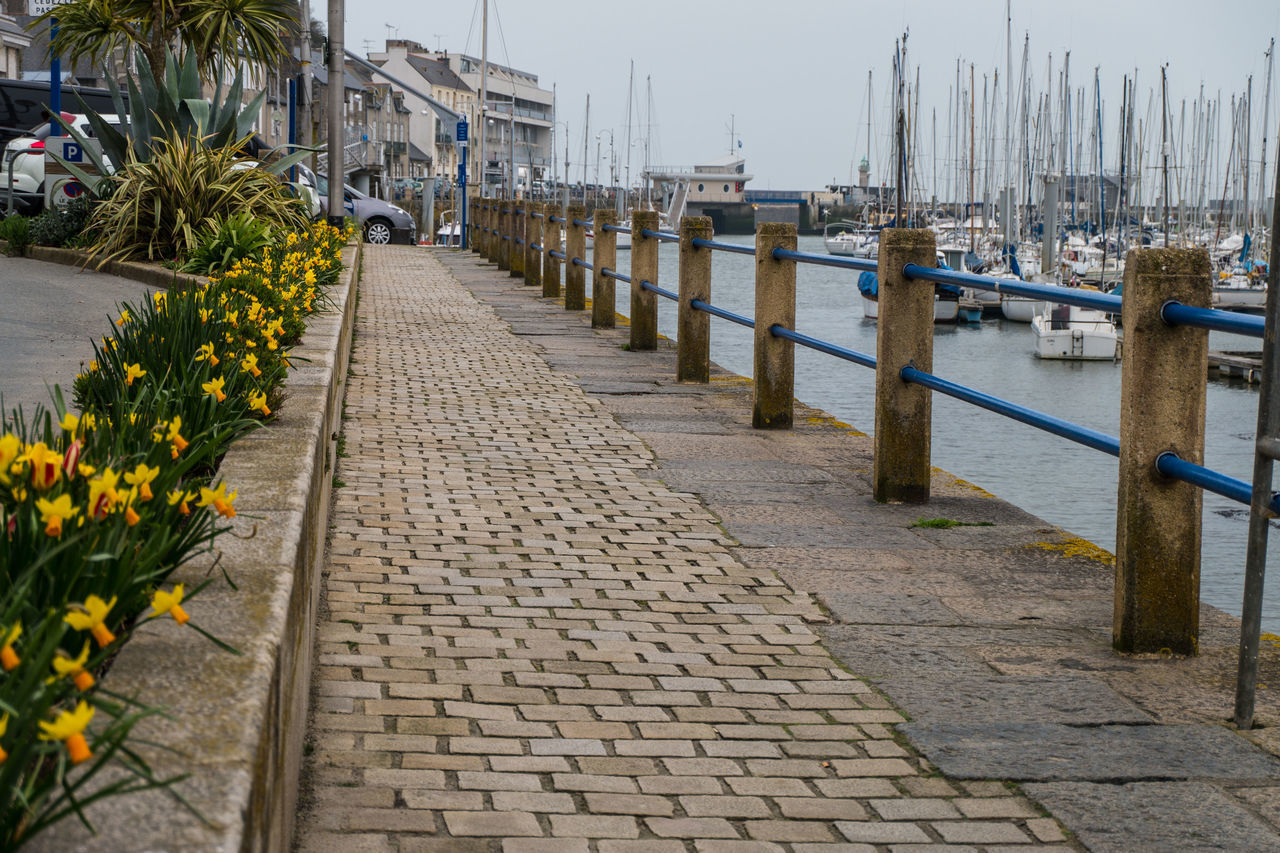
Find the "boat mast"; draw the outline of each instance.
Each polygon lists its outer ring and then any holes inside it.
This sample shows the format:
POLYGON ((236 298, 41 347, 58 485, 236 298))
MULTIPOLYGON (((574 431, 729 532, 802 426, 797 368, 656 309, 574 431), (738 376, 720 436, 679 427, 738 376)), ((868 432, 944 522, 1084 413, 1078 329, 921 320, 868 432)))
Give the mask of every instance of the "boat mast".
POLYGON ((586 205, 587 170, 589 135, 590 96, 587 92, 586 99, 586 107, 584 121, 584 148, 582 172, 582 182, 583 204, 586 205))
POLYGON ((976 125, 974 117, 974 104, 975 82, 974 65, 971 63, 969 108, 970 106, 970 140, 969 173, 968 214, 968 229, 970 237, 970 252, 976 252, 976 237, 973 230, 974 180, 974 175, 976 147, 975 135, 976 125))
POLYGON ((1165 238, 1165 246, 1169 247, 1169 188, 1168 169, 1169 149, 1167 119, 1168 114, 1167 95, 1167 64, 1161 67, 1161 83, 1162 97, 1161 101, 1162 119, 1161 126, 1162 168, 1163 227, 1165 238))
POLYGON ((1013 200, 1015 192, 1012 181, 1011 144, 1012 84, 1011 0, 1006 0, 1006 77, 1004 139, 1004 195, 1011 209, 1000 213, 1004 223, 1004 242, 1006 246, 1011 242, 1013 235, 1012 226, 1014 218, 1012 214, 1013 200))
POLYGON ((897 184, 895 214, 895 227, 902 228, 904 207, 903 196, 905 189, 905 116, 903 99, 904 93, 904 70, 901 64, 902 55, 906 34, 901 41, 896 41, 894 61, 896 130, 895 135, 896 144, 895 161, 897 176, 897 184))
MULTIPOLYGON (((1268 50, 1266 51, 1267 63, 1262 130, 1262 151, 1259 175, 1259 203, 1263 210, 1262 220, 1265 226, 1266 218, 1265 204, 1266 198, 1267 148, 1268 141, 1267 134, 1269 127, 1269 105, 1271 88, 1272 68, 1275 39, 1272 37, 1268 50)), ((1272 225, 1273 229, 1275 225, 1273 221, 1272 225)))
POLYGON ((631 146, 632 142, 631 137, 632 97, 634 78, 634 59, 630 63, 627 103, 627 115, 626 124, 627 128, 626 145, 627 160, 625 167, 625 183, 621 205, 619 210, 620 218, 625 218, 626 202, 629 201, 630 186, 631 146))

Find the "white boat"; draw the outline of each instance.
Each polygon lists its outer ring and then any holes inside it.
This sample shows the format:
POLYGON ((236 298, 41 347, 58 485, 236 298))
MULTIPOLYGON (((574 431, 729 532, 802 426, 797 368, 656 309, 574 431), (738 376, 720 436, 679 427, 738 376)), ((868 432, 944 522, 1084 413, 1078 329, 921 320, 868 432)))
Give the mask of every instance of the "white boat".
POLYGON ((1006 294, 1002 294, 1000 305, 1001 312, 1005 319, 1015 322, 1030 323, 1037 314, 1042 313, 1047 309, 1048 302, 1027 297, 1006 294))
POLYGON ((1244 273, 1223 273, 1212 289, 1212 307, 1230 310, 1261 311, 1265 308, 1266 296, 1266 279, 1254 280, 1244 273))
POLYGON ((1054 303, 1047 310, 1034 316, 1031 322, 1035 340, 1034 354, 1039 358, 1062 360, 1114 360, 1117 352, 1117 330, 1109 315, 1097 310, 1054 303))
POLYGON ((440 221, 440 226, 436 233, 436 244, 447 246, 461 246, 461 223, 456 217, 455 210, 448 210, 441 214, 440 221))
POLYGON ((837 256, 870 258, 878 252, 878 234, 862 224, 846 221, 838 221, 827 224, 824 228, 824 242, 828 252, 837 256))
MULTIPOLYGON (((959 311, 959 297, 935 294, 934 309, 934 323, 952 323, 956 321, 959 311)), ((878 301, 862 295, 864 318, 874 320, 878 319, 878 301)))

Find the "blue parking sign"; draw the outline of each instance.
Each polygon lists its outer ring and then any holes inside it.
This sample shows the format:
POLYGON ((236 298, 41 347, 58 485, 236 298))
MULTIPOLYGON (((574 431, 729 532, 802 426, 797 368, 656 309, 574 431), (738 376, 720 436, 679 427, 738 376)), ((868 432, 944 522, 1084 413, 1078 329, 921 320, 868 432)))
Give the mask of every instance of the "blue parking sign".
POLYGON ((63 142, 63 159, 69 162, 81 163, 84 159, 82 146, 74 142, 63 142))

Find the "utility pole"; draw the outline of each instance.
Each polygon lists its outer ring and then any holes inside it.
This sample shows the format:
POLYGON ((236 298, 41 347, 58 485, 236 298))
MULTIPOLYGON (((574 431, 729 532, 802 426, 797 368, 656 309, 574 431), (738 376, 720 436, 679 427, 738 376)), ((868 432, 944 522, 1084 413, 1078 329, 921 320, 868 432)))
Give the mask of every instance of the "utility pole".
MULTIPOLYGON (((298 135, 298 144, 302 146, 312 145, 313 133, 311 101, 312 97, 311 32, 310 0, 301 0, 300 5, 301 26, 299 56, 300 68, 297 103, 298 123, 301 127, 301 131, 298 135)), ((314 166, 314 154, 312 165, 314 166)))
POLYGON ((487 54, 487 40, 488 0, 483 0, 482 31, 481 81, 480 86, 480 112, 479 145, 478 149, 480 190, 481 196, 486 198, 488 189, 487 180, 487 164, 485 152, 485 142, 487 131, 487 79, 488 75, 487 54))
POLYGON ((344 106, 345 59, 344 42, 344 0, 328 0, 328 91, 328 212, 327 217, 330 225, 341 229, 345 215, 344 202, 345 171, 344 106))

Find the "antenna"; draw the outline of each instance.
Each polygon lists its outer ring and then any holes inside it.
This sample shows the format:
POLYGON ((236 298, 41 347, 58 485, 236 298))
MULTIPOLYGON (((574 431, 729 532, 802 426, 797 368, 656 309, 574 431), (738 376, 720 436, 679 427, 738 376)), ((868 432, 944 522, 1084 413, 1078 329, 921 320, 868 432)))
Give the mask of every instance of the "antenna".
POLYGON ((376 43, 373 39, 363 39, 362 42, 366 55, 370 53, 376 43))
POLYGON ((387 39, 390 40, 398 34, 398 27, 390 23, 384 23, 384 25, 388 31, 387 35, 387 39))
POLYGON ((439 53, 441 49, 440 42, 444 34, 431 34, 437 40, 437 45, 436 52, 439 53))

